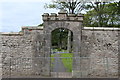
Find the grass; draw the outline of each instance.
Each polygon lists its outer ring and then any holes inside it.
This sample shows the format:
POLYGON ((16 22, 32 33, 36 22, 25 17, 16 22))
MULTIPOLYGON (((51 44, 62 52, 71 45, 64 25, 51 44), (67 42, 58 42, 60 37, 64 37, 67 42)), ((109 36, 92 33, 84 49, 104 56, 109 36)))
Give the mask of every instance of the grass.
POLYGON ((53 54, 51 54, 51 63, 51 67, 53 67, 53 64, 52 64, 55 60, 54 57, 56 56, 53 54))
POLYGON ((58 51, 63 52, 67 52, 67 50, 61 49, 62 50, 56 49, 52 49, 53 52, 60 52, 58 51))
MULTIPOLYGON (((62 58, 62 62, 65 68, 66 68, 67 72, 72 72, 73 58, 72 57, 73 57, 73 54, 72 53, 60 53, 59 55, 60 55, 60 57, 64 57, 62 58), (65 58, 64 58, 65 57, 65 58), (67 58, 66 58, 67 57, 67 58)), ((55 60, 55 58, 54 58, 56 54, 51 54, 51 67, 55 66, 52 63, 54 63, 55 60)), ((53 49, 54 52, 57 52, 58 51, 57 49, 53 49)), ((61 52, 67 52, 67 50, 61 50, 61 52)))
POLYGON ((67 72, 72 72, 72 68, 73 58, 72 59, 73 55, 72 53, 64 53, 59 55, 61 56, 59 57, 69 57, 67 58, 62 58, 63 65, 64 65, 67 70, 67 72))

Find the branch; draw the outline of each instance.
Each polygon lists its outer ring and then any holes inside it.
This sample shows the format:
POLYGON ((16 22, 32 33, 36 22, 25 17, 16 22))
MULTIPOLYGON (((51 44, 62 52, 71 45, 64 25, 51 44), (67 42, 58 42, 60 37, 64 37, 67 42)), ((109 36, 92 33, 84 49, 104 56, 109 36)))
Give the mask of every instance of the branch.
POLYGON ((98 10, 91 1, 90 3, 91 3, 93 8, 97 11, 98 11, 98 10))

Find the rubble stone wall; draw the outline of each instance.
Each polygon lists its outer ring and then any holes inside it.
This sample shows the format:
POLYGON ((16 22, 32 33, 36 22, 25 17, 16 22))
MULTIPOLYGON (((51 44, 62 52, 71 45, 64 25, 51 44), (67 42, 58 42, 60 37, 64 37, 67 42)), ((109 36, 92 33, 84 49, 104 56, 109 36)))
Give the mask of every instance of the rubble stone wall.
MULTIPOLYGON (((43 48, 41 44, 41 46, 37 46, 36 44, 40 43, 42 44, 43 42, 43 29, 42 29, 38 27, 24 27, 22 31, 23 32, 17 33, 1 33, 0 38, 0 52, 2 57, 2 61, 1 61, 3 69, 2 67, 2 76, 5 77, 18 77, 23 76, 27 77, 25 76, 36 75, 40 75, 37 71, 35 67, 39 66, 38 65, 35 60, 37 59, 33 58, 37 56, 35 55, 39 55, 36 57, 41 56, 43 56, 43 48), (41 48, 38 50, 35 49, 39 49, 37 47, 41 48)), ((39 64, 40 62, 44 62, 42 59, 42 61, 39 58, 39 64)))
POLYGON ((87 27, 82 30, 82 45, 81 49, 82 47, 81 56, 84 57, 89 57, 88 61, 86 58, 85 63, 83 59, 81 66, 83 67, 81 68, 83 73, 85 72, 86 73, 84 77, 88 76, 89 77, 118 77, 118 61, 119 55, 118 57, 119 51, 119 45, 118 41, 120 41, 119 37, 120 35, 119 36, 120 29, 114 28, 91 28, 87 27))
MULTIPOLYGON (((46 64, 49 64, 49 59, 45 58, 44 58, 46 54, 44 52, 44 40, 43 29, 41 29, 37 27, 24 27, 22 31, 22 33, 2 33, 0 37, 0 47, 1 45, 0 51, 2 59, 1 61, 2 69, 2 76, 5 77, 15 77, 26 76, 30 77, 31 75, 34 76, 42 76, 49 72, 45 69, 49 66, 44 65, 46 64)), ((80 57, 82 57, 80 60, 80 64, 79 69, 80 67, 80 72, 73 72, 73 74, 74 76, 86 78, 87 77, 94 77, 92 78, 99 77, 118 77, 118 58, 119 48, 118 41, 120 40, 119 37, 119 33, 120 29, 112 28, 106 29, 108 28, 99 28, 93 29, 88 27, 84 27, 82 30, 82 34, 81 39, 82 42, 81 47, 82 45, 81 50, 80 57)))
POLYGON ((36 26, 32 27, 23 27, 21 32, 17 33, 0 33, 0 57, 3 57, 0 61, 0 69, 2 69, 2 77, 50 77, 50 63, 51 43, 51 32, 56 29, 61 28, 66 28, 72 31, 73 33, 73 53, 75 58, 73 60, 73 67, 72 76, 76 78, 99 78, 103 77, 107 78, 110 77, 114 78, 113 77, 117 78, 118 76, 118 63, 119 57, 120 45, 119 47, 120 39, 120 28, 115 28, 87 27, 82 27, 83 15, 79 14, 75 15, 76 14, 68 14, 65 12, 59 12, 59 15, 52 13, 50 16, 47 12, 43 15, 44 27, 40 27, 36 26))

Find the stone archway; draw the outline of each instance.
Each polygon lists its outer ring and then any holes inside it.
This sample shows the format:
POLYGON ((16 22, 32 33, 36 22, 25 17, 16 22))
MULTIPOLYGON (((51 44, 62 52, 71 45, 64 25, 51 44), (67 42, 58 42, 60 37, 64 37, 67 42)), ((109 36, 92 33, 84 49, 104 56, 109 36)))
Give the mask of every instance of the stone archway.
MULTIPOLYGON (((73 71, 72 71, 73 73, 79 70, 80 68, 79 60, 78 59, 76 60, 77 57, 80 57, 81 47, 81 34, 82 18, 84 16, 78 15, 77 16, 74 14, 69 14, 69 15, 65 12, 59 12, 59 15, 55 14, 48 15, 50 14, 45 14, 43 15, 44 25, 44 38, 45 42, 44 51, 45 57, 50 57, 51 49, 51 32, 56 29, 59 28, 65 28, 71 30, 73 33, 73 44, 74 42, 73 47, 73 54, 75 58, 74 57, 73 63, 74 61, 73 66, 73 71)), ((47 68, 46 66, 48 74, 49 76, 50 72, 50 60, 48 60, 48 64, 46 64, 47 68)), ((74 74, 73 75, 74 77, 74 74)))

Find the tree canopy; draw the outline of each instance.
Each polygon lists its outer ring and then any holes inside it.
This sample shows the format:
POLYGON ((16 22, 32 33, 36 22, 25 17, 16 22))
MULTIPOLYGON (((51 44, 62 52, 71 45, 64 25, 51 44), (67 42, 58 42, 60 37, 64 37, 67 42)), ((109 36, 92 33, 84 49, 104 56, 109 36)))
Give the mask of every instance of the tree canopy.
POLYGON ((63 9, 67 10, 69 14, 70 13, 76 13, 80 12, 84 9, 84 5, 87 0, 53 0, 52 4, 47 4, 46 3, 45 8, 50 8, 61 9, 59 10, 63 9))
POLYGON ((92 9, 88 11, 84 16, 84 26, 88 26, 89 28, 89 26, 94 27, 120 27, 120 13, 119 15, 120 9, 120 1, 118 2, 110 3, 104 4, 106 3, 98 3, 93 6, 93 4, 91 5, 87 5, 87 9, 88 8, 92 9))

